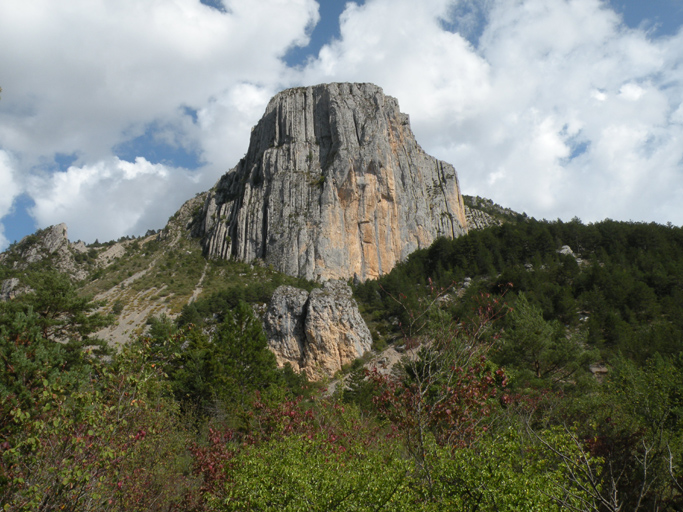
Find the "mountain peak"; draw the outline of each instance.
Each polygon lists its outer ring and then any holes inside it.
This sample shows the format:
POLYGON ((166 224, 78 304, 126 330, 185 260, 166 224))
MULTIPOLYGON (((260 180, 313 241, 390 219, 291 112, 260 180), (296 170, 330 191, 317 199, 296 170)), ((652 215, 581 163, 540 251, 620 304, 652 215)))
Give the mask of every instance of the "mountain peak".
POLYGON ((386 273, 416 249, 427 247, 439 236, 455 237, 466 232, 467 224, 456 172, 453 167, 426 154, 418 144, 411 130, 408 115, 401 113, 396 99, 385 95, 380 87, 366 83, 334 83, 283 90, 270 101, 262 118, 252 131, 248 152, 235 168, 222 177, 211 191, 204 205, 200 227, 206 254, 212 258, 232 258, 244 261, 261 259, 279 271, 313 280, 375 278, 386 273))

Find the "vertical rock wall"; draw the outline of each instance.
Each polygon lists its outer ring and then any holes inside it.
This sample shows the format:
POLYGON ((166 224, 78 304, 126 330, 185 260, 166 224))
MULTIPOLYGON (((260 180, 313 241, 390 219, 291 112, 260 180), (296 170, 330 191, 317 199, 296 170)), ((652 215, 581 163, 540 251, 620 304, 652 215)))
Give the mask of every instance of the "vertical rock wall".
POLYGON ((253 130, 248 152, 235 168, 222 177, 210 193, 204 206, 199 233, 203 237, 206 254, 212 258, 233 258, 244 261, 261 259, 283 273, 320 281, 358 276, 362 281, 388 272, 414 250, 429 246, 437 236, 456 237, 466 232, 467 225, 456 173, 452 166, 427 155, 416 142, 409 125, 408 116, 400 112, 397 101, 372 84, 327 84, 313 87, 284 90, 271 100, 262 119, 253 130))

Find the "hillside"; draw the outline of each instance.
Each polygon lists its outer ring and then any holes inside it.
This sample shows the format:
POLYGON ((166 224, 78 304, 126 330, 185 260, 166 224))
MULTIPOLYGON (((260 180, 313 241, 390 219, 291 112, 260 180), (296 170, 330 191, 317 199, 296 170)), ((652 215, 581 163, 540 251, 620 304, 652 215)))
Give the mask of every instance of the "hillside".
POLYGON ((683 227, 609 221, 591 223, 537 220, 479 197, 461 196, 454 168, 422 153, 395 101, 370 84, 336 84, 283 92, 274 99, 254 131, 248 155, 209 191, 188 200, 160 231, 103 243, 70 242, 63 223, 29 235, 0 255, 0 499, 4 510, 167 511, 395 510, 434 512, 444 510, 638 511, 683 510, 683 227))
MULTIPOLYGON (((54 268, 71 277, 80 294, 90 296, 103 303, 102 311, 114 314, 115 324, 97 334, 115 345, 124 343, 132 336, 144 332, 148 318, 161 315, 175 317, 188 305, 200 298, 207 298, 229 289, 241 296, 251 303, 265 305, 276 288, 284 284, 310 289, 310 285, 304 280, 289 277, 268 267, 261 261, 248 264, 231 261, 204 258, 200 237, 193 236, 192 228, 206 199, 206 194, 200 194, 186 203, 169 220, 166 226, 157 232, 150 230, 147 235, 139 238, 126 237, 118 240, 87 245, 80 241, 72 243, 67 238, 67 225, 58 225, 38 232, 22 240, 0 255, 1 298, 13 297, 22 290, 21 277, 27 272, 54 268)), ((479 228, 505 221, 514 221, 518 215, 508 210, 494 217, 491 202, 482 200, 480 205, 473 204, 467 208, 468 218, 477 218, 479 228)), ((507 210, 493 205, 503 212, 507 210)), ((466 203, 472 199, 465 196, 466 203)))
MULTIPOLYGON (((313 285, 257 265, 204 259, 199 241, 187 231, 200 196, 180 210, 158 234, 101 244, 65 244, 63 226, 27 238, 3 255, 2 283, 15 283, 2 312, 4 373, 1 386, 4 421, 2 474, 24 479, 28 460, 42 461, 30 471, 41 478, 25 490, 0 480, 0 492, 13 503, 32 503, 29 490, 61 504, 59 497, 45 491, 57 455, 28 443, 29 436, 59 436, 87 422, 92 445, 83 452, 91 458, 59 463, 69 487, 90 496, 94 488, 75 474, 98 475, 113 510, 135 510, 119 499, 151 506, 148 496, 184 510, 238 510, 234 496, 249 496, 286 467, 318 485, 335 466, 314 458, 329 451, 358 473, 348 473, 349 505, 361 499, 425 510, 467 505, 472 488, 478 488, 486 510, 494 510, 500 498, 544 503, 545 509, 638 510, 637 502, 675 505, 682 498, 676 486, 682 453, 676 440, 681 431, 678 401, 681 370, 678 356, 682 339, 683 229, 670 226, 607 221, 591 224, 538 221, 478 199, 467 208, 483 204, 487 227, 454 240, 438 239, 430 248, 415 252, 383 278, 355 284, 353 292, 373 335, 375 350, 389 350, 348 366, 333 398, 306 399, 316 388, 287 368, 277 370, 258 321, 239 301, 264 305, 277 286, 287 283, 310 289, 313 285), (52 285, 101 298, 101 312, 118 314, 117 332, 131 341, 114 357, 115 365, 79 356, 78 343, 56 344, 29 327, 44 325, 38 316, 19 317, 22 304, 39 304, 23 286, 52 268, 61 268, 75 284, 52 285), (104 446, 116 446, 119 472, 150 470, 145 479, 119 487, 101 464, 104 446), (130 419, 122 432, 107 430, 111 405, 121 391, 144 398, 145 405, 118 410, 130 419), (456 471, 466 479, 449 489, 427 484, 423 459, 434 465, 429 472, 456 471), (178 422, 177 408, 213 430, 209 437, 198 437, 178 422), (34 394, 46 389, 59 398, 60 408, 40 413, 25 404, 46 402, 34 394), (26 365, 23 348, 42 347, 39 366, 26 365), (429 429, 435 446, 412 437, 415 427, 429 429), (100 396, 94 417, 81 407, 91 396, 100 396), (313 438, 313 452, 300 454, 299 439, 313 438), (416 479, 405 489, 398 484, 407 469, 416 479), (229 481, 209 469, 215 464, 229 469, 229 481), (397 428, 406 435, 383 437, 386 429, 397 428), (390 372, 383 369, 401 355, 405 358, 390 372), (615 481, 610 464, 629 478, 615 481), (243 401, 258 389, 264 401, 243 401), (210 506, 203 500, 211 495, 225 505, 210 506), (103 376, 95 381, 82 380, 94 371, 103 376), (17 371, 28 387, 16 388, 17 371), (62 422, 77 410, 81 420, 62 422), (588 492, 586 485, 600 485, 604 491, 588 492), (162 484, 170 478, 177 483, 173 490, 162 484), (371 492, 368 485, 387 490, 387 494, 371 492), (590 468, 599 477, 579 476, 590 468), (174 460, 173 468, 162 466, 161 460, 174 460), (424 414, 415 408, 424 399, 424 414), (439 451, 450 444, 456 451, 439 451)), ((102 320, 84 303, 75 302, 93 321, 79 315, 60 317, 71 336, 86 335, 102 320)), ((282 492, 300 493, 280 482, 270 500, 282 492)), ((330 499, 315 490, 315 499, 330 499)))
POLYGON ((70 243, 66 237, 66 226, 61 225, 41 231, 24 239, 1 255, 3 265, 0 269, 4 296, 9 298, 22 290, 22 280, 27 274, 53 268, 68 275, 81 295, 90 296, 102 304, 102 310, 115 316, 115 324, 99 332, 98 336, 113 344, 125 343, 133 336, 143 334, 148 318, 161 315, 177 316, 185 306, 200 298, 227 289, 244 289, 251 302, 266 303, 276 287, 282 284, 300 285, 301 281, 271 270, 264 265, 210 260, 204 258, 200 240, 192 236, 188 227, 205 197, 199 195, 183 205, 163 229, 139 238, 125 238, 115 241, 86 245, 81 242, 70 243))
POLYGON ((523 294, 537 307, 545 320, 558 322, 564 331, 581 330, 589 346, 601 349, 603 360, 621 354, 642 362, 656 354, 674 356, 678 353, 683 335, 683 303, 681 293, 683 282, 683 229, 669 226, 608 221, 587 225, 574 221, 567 223, 526 219, 521 222, 494 226, 452 241, 441 239, 428 249, 416 252, 387 276, 356 287, 356 295, 376 319, 398 314, 406 322, 405 314, 394 304, 392 314, 386 311, 386 296, 402 294, 413 303, 426 287, 443 288, 468 284, 454 303, 453 314, 460 317, 466 310, 466 304, 481 293, 499 295, 504 291, 510 301, 523 294))

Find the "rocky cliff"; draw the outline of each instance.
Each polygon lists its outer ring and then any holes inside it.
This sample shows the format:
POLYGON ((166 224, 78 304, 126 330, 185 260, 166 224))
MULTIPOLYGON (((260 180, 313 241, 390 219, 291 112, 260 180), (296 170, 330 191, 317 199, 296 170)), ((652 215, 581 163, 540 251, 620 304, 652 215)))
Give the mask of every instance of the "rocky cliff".
POLYGON ((326 376, 332 376, 345 365, 360 357, 371 348, 372 338, 368 328, 359 312, 358 307, 352 296, 351 288, 342 281, 330 280, 324 284, 323 288, 315 289, 310 293, 290 286, 281 286, 275 292, 264 318, 264 329, 268 338, 269 347, 275 354, 279 366, 290 363, 295 371, 305 373, 310 380, 318 380, 326 376))
MULTIPOLYGON (((87 278, 87 272, 76 262, 76 255, 87 253, 87 246, 82 242, 71 243, 68 239, 66 224, 61 223, 38 231, 34 234, 23 238, 20 242, 12 246, 8 250, 0 255, 0 264, 4 264, 13 269, 24 269, 28 266, 43 261, 49 261, 51 267, 65 273, 74 279, 81 280, 87 278)), ((3 289, 8 285, 4 284, 3 289)))
POLYGON ((357 276, 360 280, 377 277, 387 272, 416 249, 429 246, 437 236, 456 237, 466 232, 467 224, 456 172, 453 167, 426 154, 417 143, 410 128, 408 116, 400 112, 397 100, 384 94, 376 85, 343 83, 285 90, 271 100, 262 119, 253 129, 248 152, 235 168, 222 177, 209 194, 194 232, 202 238, 207 257, 249 261, 260 259, 287 274, 320 281, 357 276))

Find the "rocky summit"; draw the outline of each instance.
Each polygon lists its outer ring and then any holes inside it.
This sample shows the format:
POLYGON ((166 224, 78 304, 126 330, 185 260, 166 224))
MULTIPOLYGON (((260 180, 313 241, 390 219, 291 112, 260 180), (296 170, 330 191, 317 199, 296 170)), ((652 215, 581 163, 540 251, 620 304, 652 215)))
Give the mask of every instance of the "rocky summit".
POLYGON ((355 278, 362 281, 385 274, 416 249, 428 247, 437 237, 456 237, 467 232, 467 223, 456 171, 453 167, 426 154, 418 144, 410 128, 408 116, 400 112, 397 100, 384 94, 381 88, 371 84, 335 83, 282 91, 270 101, 263 117, 253 129, 247 154, 236 167, 223 176, 209 193, 194 232, 202 237, 205 254, 210 258, 233 259, 249 262, 260 259, 283 273, 318 281, 355 278))

